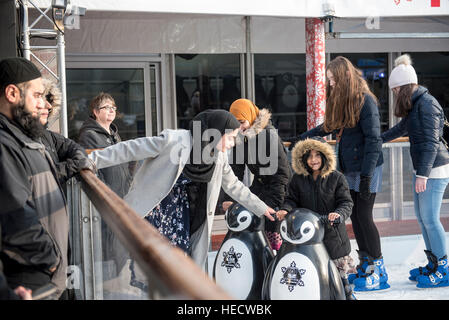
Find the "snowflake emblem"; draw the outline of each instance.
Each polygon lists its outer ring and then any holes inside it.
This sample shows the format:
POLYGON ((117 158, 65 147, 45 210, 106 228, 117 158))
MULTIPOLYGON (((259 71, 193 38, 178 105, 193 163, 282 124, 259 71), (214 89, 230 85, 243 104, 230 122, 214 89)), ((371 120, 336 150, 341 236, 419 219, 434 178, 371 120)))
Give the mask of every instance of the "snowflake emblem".
POLYGON ((239 258, 241 258, 242 254, 234 251, 234 247, 232 245, 230 249, 228 252, 224 251, 223 254, 223 261, 221 264, 222 267, 226 267, 228 273, 230 273, 231 272, 233 268, 240 268, 240 264, 238 262, 239 258))
POLYGON ((283 277, 281 278, 280 283, 288 285, 288 289, 291 293, 296 285, 300 286, 304 286, 304 283, 302 279, 302 275, 307 271, 304 269, 297 269, 296 264, 293 260, 289 267, 282 267, 281 269, 283 277))

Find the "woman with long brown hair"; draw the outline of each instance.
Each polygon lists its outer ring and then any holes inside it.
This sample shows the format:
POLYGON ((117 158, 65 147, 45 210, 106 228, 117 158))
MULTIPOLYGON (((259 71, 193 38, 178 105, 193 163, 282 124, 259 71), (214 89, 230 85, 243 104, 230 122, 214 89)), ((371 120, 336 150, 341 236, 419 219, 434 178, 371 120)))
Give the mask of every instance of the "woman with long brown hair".
POLYGON ((429 263, 424 267, 411 269, 409 279, 418 282, 417 287, 426 288, 449 286, 449 278, 445 231, 440 220, 440 210, 444 192, 449 181, 449 153, 442 137, 445 117, 442 109, 437 100, 431 96, 426 88, 418 86, 417 75, 411 63, 410 55, 403 55, 395 60, 395 67, 392 71, 389 78, 389 86, 395 97, 395 116, 403 118, 398 124, 382 134, 383 141, 386 142, 407 134, 410 140, 410 152, 414 170, 413 182, 414 205, 416 217, 421 228, 426 249, 424 250, 429 263))
POLYGON ((382 142, 380 130, 380 119, 377 99, 370 90, 360 71, 345 57, 340 56, 330 61, 326 69, 326 107, 324 123, 302 134, 300 140, 315 136, 324 136, 335 133, 337 142, 336 148, 337 160, 337 168, 345 174, 354 204, 351 217, 354 234, 357 242, 360 263, 357 267, 357 273, 350 275, 349 281, 355 285, 354 291, 365 291, 385 289, 389 287, 387 282, 388 278, 383 261, 379 234, 373 219, 373 210, 376 194, 381 189, 383 159, 382 150, 382 142))

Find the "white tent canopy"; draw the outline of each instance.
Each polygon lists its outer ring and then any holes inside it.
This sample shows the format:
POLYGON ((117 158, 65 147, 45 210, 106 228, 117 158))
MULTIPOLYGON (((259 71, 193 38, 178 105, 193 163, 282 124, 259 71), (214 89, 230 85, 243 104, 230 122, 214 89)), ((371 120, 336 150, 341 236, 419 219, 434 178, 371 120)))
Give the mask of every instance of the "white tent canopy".
MULTIPOLYGON (((71 0, 71 4, 85 8, 90 11, 150 12, 159 13, 177 13, 219 15, 258 16, 285 17, 322 17, 328 15, 326 11, 329 7, 335 11, 334 16, 341 17, 391 17, 414 16, 432 16, 449 15, 449 1, 445 0, 279 0, 275 1, 269 0, 233 0, 221 1, 199 0, 132 0, 128 1, 118 0, 71 0)), ((46 8, 51 4, 51 0, 33 0, 35 4, 42 8, 46 8)))

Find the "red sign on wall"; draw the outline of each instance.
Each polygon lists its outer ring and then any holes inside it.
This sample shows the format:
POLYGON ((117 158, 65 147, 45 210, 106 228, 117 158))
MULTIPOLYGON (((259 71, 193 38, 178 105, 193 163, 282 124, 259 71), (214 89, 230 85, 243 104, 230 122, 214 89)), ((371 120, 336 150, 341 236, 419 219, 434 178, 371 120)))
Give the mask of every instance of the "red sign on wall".
MULTIPOLYGON (((431 0, 431 7, 440 7, 440 0, 431 0)), ((401 0, 394 0, 395 4, 398 5, 400 4, 401 0)), ((406 1, 410 2, 413 0, 408 0, 406 1)))

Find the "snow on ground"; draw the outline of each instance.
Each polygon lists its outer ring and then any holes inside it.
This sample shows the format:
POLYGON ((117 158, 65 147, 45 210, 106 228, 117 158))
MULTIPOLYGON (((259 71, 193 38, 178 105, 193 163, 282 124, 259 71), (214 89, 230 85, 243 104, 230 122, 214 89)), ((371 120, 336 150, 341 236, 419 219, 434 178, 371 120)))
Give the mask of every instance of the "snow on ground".
MULTIPOLYGON (((416 287, 416 282, 408 281, 409 270, 419 266, 423 266, 427 264, 427 260, 424 253, 425 248, 423 239, 421 235, 406 235, 408 236, 385 237, 381 239, 382 250, 391 288, 384 290, 369 292, 355 292, 357 300, 449 300, 449 287, 426 289, 421 289, 416 287)), ((358 264, 357 247, 355 240, 351 240, 352 251, 351 255, 358 264)), ((209 252, 209 274, 211 275, 216 252, 209 252)), ((446 233, 447 248, 449 248, 449 233, 446 233)))

